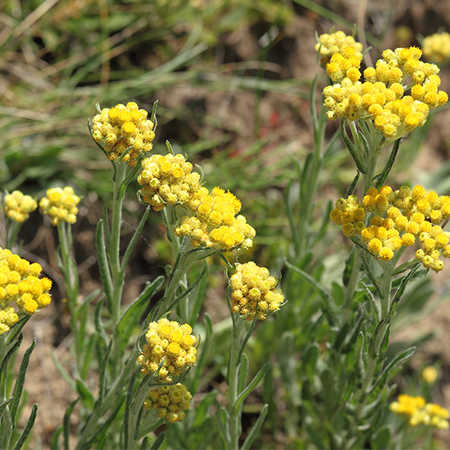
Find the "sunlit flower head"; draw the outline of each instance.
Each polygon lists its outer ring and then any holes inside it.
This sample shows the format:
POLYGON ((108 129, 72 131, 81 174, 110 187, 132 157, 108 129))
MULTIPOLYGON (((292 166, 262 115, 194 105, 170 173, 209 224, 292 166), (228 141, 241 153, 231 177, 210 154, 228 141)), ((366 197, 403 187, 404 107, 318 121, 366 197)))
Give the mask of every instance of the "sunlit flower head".
POLYGON ((36 311, 46 306, 52 301, 49 292, 52 286, 51 280, 45 277, 40 277, 43 268, 37 263, 31 263, 6 249, 0 248, 0 334, 7 332, 19 319, 21 315, 31 315, 36 311))
POLYGON ((152 148, 152 143, 155 136, 154 127, 154 123, 148 119, 148 111, 139 108, 135 102, 129 102, 125 105, 119 104, 111 108, 103 108, 99 114, 95 115, 92 121, 92 135, 95 141, 101 145, 110 160, 114 161, 120 158, 131 166, 135 166, 137 158, 141 155, 149 152, 152 148))
POLYGON ((24 222, 29 218, 29 214, 34 211, 37 207, 37 203, 31 196, 25 195, 20 191, 16 190, 11 193, 4 196, 4 201, 5 211, 7 216, 12 220, 16 222, 24 222))

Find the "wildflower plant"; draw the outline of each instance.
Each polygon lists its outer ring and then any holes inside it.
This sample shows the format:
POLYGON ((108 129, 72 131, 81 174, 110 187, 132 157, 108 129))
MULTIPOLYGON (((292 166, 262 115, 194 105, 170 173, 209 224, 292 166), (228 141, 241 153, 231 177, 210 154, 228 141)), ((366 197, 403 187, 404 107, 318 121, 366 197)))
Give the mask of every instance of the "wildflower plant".
MULTIPOLYGON (((390 342, 390 333, 407 292, 407 285, 430 270, 441 271, 450 254, 449 235, 444 229, 450 215, 450 197, 421 186, 399 186, 387 181, 404 138, 429 120, 430 112, 448 102, 435 65, 421 61, 421 50, 415 47, 384 50, 374 67, 364 67, 363 46, 340 31, 320 36, 316 48, 319 62, 329 76, 318 108, 318 76, 313 83, 310 97, 314 146, 286 190, 285 201, 291 244, 273 270, 246 260, 245 251, 251 249, 258 233, 246 217, 246 201, 219 186, 208 187, 208 182, 185 154, 176 153, 169 142, 158 154, 153 147, 157 129, 156 102, 150 112, 132 101, 99 110, 88 123, 92 138, 111 163, 111 194, 96 228, 96 249, 101 288, 83 297, 72 234, 83 199, 72 186, 49 188, 39 202, 40 210, 54 228, 58 241, 57 253, 70 320, 72 364, 68 368, 54 362, 73 392, 74 398, 51 440, 51 448, 101 449, 220 448, 232 450, 257 448, 266 421, 283 427, 289 439, 299 444, 299 448, 397 448, 404 442, 406 425, 416 429, 448 428, 448 410, 432 402, 429 389, 423 396, 400 395, 395 402, 392 378, 415 351, 414 345, 398 351, 390 342), (124 291, 127 269, 150 215, 161 216, 172 258, 163 275, 148 281, 132 301, 125 304, 124 291), (316 202, 324 167, 343 141, 357 172, 351 185, 336 201, 316 202), (211 256, 220 260, 225 287, 219 297, 228 310, 226 321, 215 325, 203 308, 208 286, 211 256), (340 278, 328 275, 324 253, 316 252, 322 240, 337 236, 341 229, 349 252, 341 255, 340 278), (122 231, 127 193, 133 183, 139 190, 140 216, 130 241, 124 242, 122 231), (242 419, 248 397, 261 396, 254 422, 248 427, 242 419), (222 380, 222 389, 204 390, 211 372, 222 380), (331 140, 326 140, 326 125, 329 120, 341 122, 331 140), (282 397, 288 413, 282 416, 276 403, 282 397), (78 417, 77 425, 71 423, 76 408, 78 417), (73 428, 77 442, 69 442, 73 428)), ((0 448, 22 448, 37 416, 35 406, 22 432, 18 430, 25 374, 34 343, 24 354, 15 385, 11 360, 21 343, 21 330, 31 315, 49 305, 52 282, 42 274, 42 267, 0 248, 0 448)), ((38 203, 15 192, 4 198, 5 211, 11 221, 22 223, 38 203)), ((7 247, 16 242, 19 228, 7 232, 7 247)), ((423 379, 432 385, 430 372, 423 379)))

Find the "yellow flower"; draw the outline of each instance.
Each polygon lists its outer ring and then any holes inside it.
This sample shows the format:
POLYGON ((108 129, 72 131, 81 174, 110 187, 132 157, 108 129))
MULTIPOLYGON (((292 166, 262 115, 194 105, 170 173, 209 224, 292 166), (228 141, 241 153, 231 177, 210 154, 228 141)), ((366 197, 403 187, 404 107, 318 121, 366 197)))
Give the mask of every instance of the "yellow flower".
POLYGON ((284 301, 284 297, 281 291, 275 289, 278 280, 271 276, 267 268, 258 266, 253 262, 236 265, 236 272, 231 276, 230 281, 232 288, 232 307, 234 313, 238 313, 248 320, 252 320, 255 318, 262 320, 266 319, 268 314, 277 311, 284 301))
POLYGON ((336 207, 331 211, 330 216, 331 220, 336 224, 341 225, 345 235, 349 237, 360 232, 364 225, 365 211, 363 207, 356 196, 351 195, 347 199, 341 198, 336 201, 336 207))
POLYGON ((150 409, 155 410, 160 418, 164 419, 171 423, 173 423, 184 420, 185 412, 189 409, 192 397, 190 393, 184 385, 180 383, 174 385, 160 386, 153 388, 149 391, 147 399, 144 403, 144 407, 150 409))
POLYGON ((192 164, 186 161, 183 155, 179 154, 175 155, 170 154, 166 155, 161 155, 157 154, 147 158, 143 159, 141 172, 138 177, 138 182, 142 187, 141 191, 143 199, 146 203, 150 204, 154 210, 159 211, 167 204, 171 205, 178 204, 185 204, 189 202, 194 194, 200 189, 200 176, 197 172, 192 172, 192 164))
POLYGON ((241 202, 231 193, 215 186, 210 193, 205 187, 201 187, 189 200, 188 207, 194 212, 194 216, 186 216, 182 218, 181 223, 176 229, 176 234, 183 236, 190 236, 193 240, 195 245, 202 245, 208 247, 217 247, 223 249, 231 249, 240 246, 244 248, 248 248, 252 246, 252 241, 256 234, 254 229, 247 223, 246 218, 242 215, 236 215, 240 212, 241 206, 241 202))
POLYGON ((174 377, 180 375, 187 369, 195 364, 197 355, 196 345, 197 341, 196 337, 192 334, 192 328, 187 324, 180 325, 178 322, 163 318, 156 322, 151 322, 145 335, 146 343, 142 352, 138 358, 138 362, 142 367, 141 371, 145 374, 152 372, 157 376, 160 381, 171 383, 174 377))
POLYGON ((423 397, 414 397, 403 394, 398 396, 398 400, 390 404, 390 410, 396 413, 405 415, 409 417, 409 424, 412 426, 416 426, 421 424, 441 429, 448 429, 449 425, 447 420, 449 416, 448 410, 439 405, 430 403, 426 404, 423 397))
POLYGON ((376 128, 389 140, 397 139, 424 125, 430 110, 444 104, 449 100, 446 92, 438 89, 441 81, 438 75, 439 69, 435 64, 424 63, 420 60, 421 50, 415 47, 391 49, 383 50, 382 58, 377 61, 375 67, 368 67, 363 71, 363 79, 359 70, 360 62, 360 52, 355 46, 343 49, 335 45, 327 44, 330 35, 321 35, 320 42, 321 55, 327 63, 326 70, 333 84, 324 87, 324 105, 328 108, 327 117, 331 119, 345 118, 351 121, 358 119, 372 120, 376 128), (322 44, 322 36, 327 37, 322 44))
POLYGON ((439 196, 436 192, 426 190, 423 186, 418 185, 412 189, 404 186, 394 192, 390 186, 384 186, 379 189, 371 187, 361 201, 355 196, 337 200, 336 206, 331 212, 330 216, 332 221, 338 225, 342 226, 342 230, 346 236, 358 236, 374 256, 387 261, 393 258, 396 251, 403 247, 413 246, 416 242, 423 247, 416 251, 416 258, 421 261, 424 266, 435 271, 441 271, 444 265, 441 256, 450 258, 450 235, 440 227, 450 218, 450 196, 439 196), (368 213, 373 213, 369 224, 365 225, 363 221, 368 213))
POLYGON ((349 75, 347 73, 348 70, 358 69, 362 59, 362 44, 355 41, 353 37, 346 35, 340 30, 335 33, 329 34, 323 34, 319 36, 319 41, 315 46, 315 50, 319 52, 322 65, 326 66, 327 73, 333 81, 338 81, 349 75))
POLYGON ((5 207, 5 211, 8 217, 12 220, 19 222, 24 222, 29 218, 29 214, 34 211, 37 207, 37 203, 31 196, 25 195, 21 192, 16 190, 9 194, 5 195, 4 202, 5 207))
POLYGON ((450 58, 450 34, 446 32, 441 33, 437 33, 429 36, 424 39, 422 46, 424 56, 429 60, 436 63, 441 63, 445 61, 450 58))
POLYGON ((422 375, 422 377, 426 383, 431 384, 433 384, 436 380, 438 375, 437 371, 434 367, 430 366, 423 368, 422 375))
POLYGON ((36 311, 46 306, 52 301, 49 292, 52 286, 51 280, 45 277, 39 278, 42 269, 40 265, 36 263, 31 263, 8 250, 0 248, 0 334, 7 332, 19 319, 19 314, 32 314, 36 311))
POLYGON ((62 221, 72 224, 76 222, 76 216, 78 212, 77 206, 81 198, 74 194, 73 188, 69 186, 62 188, 51 188, 47 190, 46 194, 47 195, 40 200, 40 208, 42 213, 49 216, 52 224, 56 226, 62 221))
POLYGON ((128 102, 126 105, 118 104, 112 108, 106 108, 102 109, 100 114, 95 115, 92 122, 92 135, 95 141, 99 143, 105 151, 109 159, 114 161, 123 156, 123 160, 133 167, 136 165, 136 161, 139 156, 148 152, 152 149, 152 143, 155 136, 154 125, 152 121, 148 119, 148 111, 139 108, 135 102, 128 102))

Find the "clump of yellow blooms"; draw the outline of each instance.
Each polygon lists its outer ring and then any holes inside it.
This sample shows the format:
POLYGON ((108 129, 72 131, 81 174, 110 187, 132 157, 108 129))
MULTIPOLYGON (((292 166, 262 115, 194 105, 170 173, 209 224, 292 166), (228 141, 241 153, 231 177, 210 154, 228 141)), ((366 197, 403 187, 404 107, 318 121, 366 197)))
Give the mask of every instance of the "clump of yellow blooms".
POLYGON ((192 397, 190 393, 184 385, 180 383, 173 385, 159 386, 150 390, 147 399, 144 403, 144 407, 155 410, 160 418, 164 419, 171 423, 182 421, 185 417, 185 412, 189 409, 192 397))
POLYGON ((19 319, 19 313, 32 314, 37 310, 46 306, 52 301, 49 292, 52 286, 51 280, 45 277, 39 278, 42 268, 38 263, 31 263, 6 249, 0 248, 0 334, 7 332, 19 319))
POLYGON ((364 208, 360 205, 357 196, 351 195, 346 199, 342 198, 337 200, 336 204, 336 208, 332 210, 330 216, 333 222, 341 226, 344 233, 348 238, 360 232, 364 227, 365 212, 364 208))
POLYGON ((422 377, 426 383, 431 384, 433 384, 436 380, 438 376, 438 372, 437 372, 436 368, 432 367, 433 366, 428 366, 423 369, 422 373, 422 377))
MULTIPOLYGON (((354 45, 335 50, 326 68, 327 72, 334 84, 324 87, 324 104, 328 110, 327 115, 329 119, 345 118, 351 121, 358 119, 373 121, 376 128, 389 140, 398 139, 425 123, 430 110, 446 103, 448 99, 447 93, 439 89, 441 81, 438 75, 439 69, 435 64, 425 63, 419 59, 422 54, 421 49, 414 47, 383 50, 382 58, 377 61, 375 67, 367 67, 361 76, 360 67, 361 60, 359 46, 354 45)), ((324 50, 331 52, 326 45, 324 50)))
POLYGON ((101 145, 110 160, 115 161, 123 155, 123 161, 127 162, 132 167, 136 165, 137 158, 142 154, 149 152, 152 148, 152 142, 155 136, 153 122, 148 119, 148 111, 139 108, 135 102, 129 102, 125 105, 119 104, 111 108, 102 108, 101 113, 94 116, 92 124, 92 135, 95 141, 101 145))
POLYGON ((256 234, 254 229, 247 222, 245 216, 237 214, 241 211, 241 203, 232 193, 224 191, 223 189, 216 187, 209 192, 207 188, 201 187, 190 199, 187 206, 194 212, 194 216, 186 216, 182 218, 181 223, 176 229, 176 233, 181 236, 190 236, 196 245, 202 245, 208 247, 218 247, 224 249, 231 249, 238 246, 248 248, 252 246, 252 241, 256 234))
POLYGON ((423 53, 426 58, 431 61, 437 63, 441 63, 445 61, 450 58, 450 34, 446 32, 436 33, 427 37, 423 40, 422 47, 423 53))
POLYGON ((42 213, 50 217, 52 225, 57 225, 61 222, 64 221, 72 224, 76 222, 76 216, 78 212, 77 206, 81 198, 75 194, 73 188, 69 186, 62 188, 51 188, 46 191, 46 196, 41 199, 39 204, 42 213))
POLYGON ((421 246, 416 252, 416 257, 426 267, 439 272, 444 266, 441 256, 450 258, 449 233, 445 232, 441 226, 450 216, 450 196, 439 196, 436 192, 427 190, 423 186, 417 185, 412 189, 408 187, 402 187, 394 192, 390 186, 384 186, 379 189, 372 187, 363 198, 361 202, 354 196, 344 199, 339 199, 330 215, 333 222, 341 226, 346 236, 359 236, 370 252, 377 257, 387 261, 393 258, 395 252, 401 248, 411 246, 417 243, 421 246), (368 213, 371 213, 369 225, 361 227, 361 222, 368 213))
POLYGON ((277 281, 269 272, 267 268, 258 266, 253 261, 248 263, 236 265, 236 272, 231 276, 230 281, 232 288, 232 308, 234 313, 238 313, 242 316, 249 320, 257 319, 262 320, 266 319, 267 315, 278 310, 283 302, 284 297, 281 291, 275 289, 277 281))
POLYGON ((196 337, 192 333, 192 328, 187 324, 180 325, 178 322, 163 318, 156 322, 151 322, 145 335, 146 343, 142 352, 138 358, 138 362, 142 367, 141 371, 145 374, 152 372, 155 373, 160 381, 171 383, 174 377, 180 375, 188 368, 195 364, 197 355, 196 345, 197 341, 196 337))
POLYGON ((421 424, 441 429, 448 429, 449 425, 447 420, 449 416, 447 409, 436 404, 430 403, 426 404, 424 398, 419 396, 415 397, 404 394, 398 395, 398 400, 390 404, 390 410, 396 413, 405 415, 409 417, 409 424, 412 426, 416 426, 421 424))
POLYGON ((16 190, 11 193, 6 195, 4 199, 5 211, 8 217, 12 220, 19 222, 24 222, 29 218, 29 214, 34 211, 37 207, 37 203, 31 196, 25 195, 20 191, 16 190))
POLYGON ((179 154, 175 155, 170 154, 164 155, 156 154, 142 160, 142 169, 138 177, 138 183, 142 186, 141 193, 144 201, 152 206, 155 211, 159 211, 163 209, 165 205, 186 204, 200 188, 200 176, 197 172, 192 172, 192 164, 186 161, 183 155, 179 154))
POLYGON ((329 34, 323 34, 319 37, 319 41, 314 48, 320 53, 321 64, 325 66, 328 75, 333 82, 337 82, 347 77, 356 81, 360 78, 359 68, 362 58, 362 44, 355 41, 353 37, 345 35, 341 30, 335 33, 329 34))

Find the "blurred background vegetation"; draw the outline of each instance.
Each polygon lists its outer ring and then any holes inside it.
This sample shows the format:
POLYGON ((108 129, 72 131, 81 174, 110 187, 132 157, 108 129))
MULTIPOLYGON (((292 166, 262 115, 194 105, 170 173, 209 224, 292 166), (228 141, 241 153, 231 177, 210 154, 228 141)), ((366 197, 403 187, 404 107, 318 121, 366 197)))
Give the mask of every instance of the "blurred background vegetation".
MULTIPOLYGON (((243 211, 259 233, 251 257, 259 263, 280 269, 290 244, 283 194, 289 183, 298 179, 296 161, 303 162, 313 143, 308 93, 315 75, 321 72, 314 51, 315 35, 334 28, 365 35, 374 58, 381 49, 420 44, 421 37, 440 30, 449 31, 450 3, 419 0, 380 1, 324 0, 125 0, 2 0, 0 10, 0 190, 18 189, 38 197, 50 186, 71 184, 83 198, 80 217, 74 229, 83 287, 87 292, 98 285, 94 250, 94 225, 101 213, 99 199, 108 200, 112 191, 110 164, 90 138, 86 121, 96 113, 96 103, 103 107, 132 100, 149 109, 154 101, 159 99, 156 150, 162 149, 166 140, 202 166, 206 186, 219 185, 234 192, 243 200, 243 211)), ((442 194, 450 194, 450 147, 449 108, 435 115, 404 144, 392 178, 397 183, 422 183, 442 194)), ((439 390, 450 407, 450 371, 450 352, 438 342, 449 338, 449 330, 436 328, 439 339, 429 339, 427 324, 419 321, 424 314, 422 304, 431 297, 431 286, 425 278, 413 287, 421 299, 409 304, 408 315, 400 316, 399 326, 417 321, 420 333, 413 336, 428 342, 415 366, 439 360, 444 370, 439 390)), ((161 272, 170 255, 162 234, 160 217, 154 213, 130 270, 126 293, 131 299, 146 281, 161 272)), ((342 195, 354 176, 354 167, 338 140, 331 146, 319 181, 318 212, 325 213, 328 201, 342 195)), ((25 226, 23 234, 26 252, 46 262, 46 270, 57 283, 60 278, 56 263, 52 230, 41 226, 42 220, 37 213, 25 226)), ((67 352, 63 337, 68 333, 67 314, 61 292, 54 292, 54 307, 59 313, 56 320, 43 317, 35 323, 34 335, 42 340, 42 355, 67 352)), ((334 280, 347 250, 336 229, 323 238, 325 280, 334 280)), ((65 399, 65 386, 57 387, 49 405, 61 406, 41 410, 37 426, 44 443, 53 430, 53 418, 61 414, 70 399, 65 399)), ((219 295, 223 282, 219 270, 213 271, 206 308, 216 323, 226 318, 226 307, 219 295)), ((257 360, 268 359, 276 349, 270 342, 280 331, 276 324, 265 330, 252 347, 257 360)), ((46 373, 37 373, 27 388, 33 398, 40 397, 54 371, 50 358, 45 358, 46 373)), ((133 233, 139 204, 135 195, 128 198, 124 232, 133 233)), ((437 278, 435 305, 448 297, 448 271, 437 278)), ((447 305, 437 308, 427 323, 449 324, 450 312, 447 305)), ((443 89, 450 90, 450 80, 448 68, 442 68, 443 89)), ((268 424, 275 430, 277 419, 272 413, 268 424)), ((327 133, 331 138, 337 126, 330 122, 327 133)), ((399 339, 411 332, 403 326, 399 339)), ((223 358, 219 345, 216 358, 223 358)))

